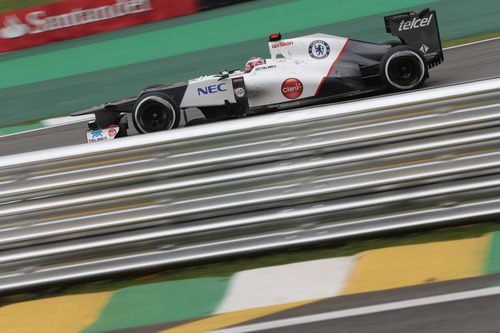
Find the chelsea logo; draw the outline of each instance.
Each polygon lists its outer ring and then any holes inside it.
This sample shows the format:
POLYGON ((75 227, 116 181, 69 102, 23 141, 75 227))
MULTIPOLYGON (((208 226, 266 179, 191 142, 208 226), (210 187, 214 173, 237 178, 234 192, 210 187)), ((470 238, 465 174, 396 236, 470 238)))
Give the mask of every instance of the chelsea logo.
POLYGON ((330 53, 330 46, 325 41, 321 40, 316 40, 310 43, 308 50, 310 56, 315 59, 323 59, 327 57, 330 53))

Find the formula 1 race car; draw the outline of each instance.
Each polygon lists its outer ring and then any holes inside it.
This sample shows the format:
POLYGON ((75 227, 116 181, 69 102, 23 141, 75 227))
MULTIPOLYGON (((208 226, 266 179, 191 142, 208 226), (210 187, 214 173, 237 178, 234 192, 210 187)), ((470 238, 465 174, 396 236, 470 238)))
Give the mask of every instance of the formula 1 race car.
POLYGON ((105 104, 75 113, 71 115, 95 114, 96 120, 89 122, 88 142, 110 139, 126 135, 128 128, 126 114, 131 113, 134 126, 140 134, 172 129, 179 126, 182 111, 185 117, 188 109, 195 108, 202 112, 207 121, 222 120, 283 109, 314 104, 382 91, 404 91, 419 87, 428 77, 428 68, 438 65, 444 60, 435 11, 426 9, 419 13, 409 12, 384 17, 386 31, 401 39, 378 44, 324 34, 316 34, 290 39, 282 39, 281 34, 271 34, 268 42, 271 59, 253 58, 248 61, 244 70, 223 71, 216 75, 205 76, 173 85, 156 85, 145 88, 135 97, 105 104))

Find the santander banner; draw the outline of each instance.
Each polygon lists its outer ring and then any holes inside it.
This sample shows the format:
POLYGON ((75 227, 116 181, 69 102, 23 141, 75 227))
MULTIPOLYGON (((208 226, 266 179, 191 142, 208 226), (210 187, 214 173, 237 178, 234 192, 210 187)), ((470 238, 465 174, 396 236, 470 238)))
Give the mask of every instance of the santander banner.
POLYGON ((96 0, 92 1, 84 0, 65 0, 49 4, 0 14, 0 52, 6 52, 53 42, 75 38, 107 31, 115 30, 146 23, 194 13, 198 11, 198 0, 96 0))

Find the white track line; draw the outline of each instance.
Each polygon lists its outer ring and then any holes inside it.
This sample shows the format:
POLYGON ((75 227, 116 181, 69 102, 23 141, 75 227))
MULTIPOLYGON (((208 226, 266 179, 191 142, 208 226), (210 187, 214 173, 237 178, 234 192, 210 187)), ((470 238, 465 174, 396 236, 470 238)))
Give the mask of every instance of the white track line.
POLYGON ((58 127, 91 120, 95 119, 95 117, 92 113, 92 115, 85 115, 73 117, 61 117, 43 120, 39 122, 46 126, 42 127, 24 131, 7 134, 1 135, 0 133, 0 139, 17 135, 35 132, 58 127))
POLYGON ((219 304, 214 314, 224 313, 262 307, 308 300, 332 297, 339 295, 348 280, 357 261, 357 256, 350 256, 315 260, 283 265, 267 267, 242 271, 237 273, 232 277, 223 299, 219 304))
POLYGON ((324 313, 272 321, 250 325, 246 325, 230 328, 213 331, 210 333, 233 333, 254 332, 297 325, 317 322, 336 319, 388 311, 397 310, 415 307, 456 301, 495 295, 500 294, 500 287, 488 288, 428 297, 419 298, 408 300, 355 308, 324 313))
POLYGON ((47 127, 60 126, 74 123, 87 121, 95 119, 95 118, 94 114, 86 114, 88 115, 74 116, 68 116, 53 118, 42 120, 41 123, 47 127))
POLYGON ((478 41, 468 43, 464 44, 457 45, 445 48, 442 50, 447 50, 461 47, 466 46, 468 46, 478 44, 485 42, 496 40, 500 39, 500 37, 493 37, 495 38, 491 38, 478 41))

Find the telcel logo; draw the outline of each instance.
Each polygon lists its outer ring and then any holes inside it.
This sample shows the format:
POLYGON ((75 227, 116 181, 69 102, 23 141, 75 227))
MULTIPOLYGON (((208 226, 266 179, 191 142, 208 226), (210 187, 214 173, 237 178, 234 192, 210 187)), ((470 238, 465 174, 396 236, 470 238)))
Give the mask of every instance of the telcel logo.
POLYGON ((409 21, 402 20, 400 23, 398 31, 411 30, 417 28, 419 28, 429 26, 433 17, 433 13, 428 17, 420 19, 413 18, 413 20, 409 21))
POLYGON ((205 95, 221 92, 226 91, 228 90, 223 88, 224 85, 225 87, 225 83, 219 83, 221 84, 216 84, 204 87, 205 88, 198 88, 198 95, 201 96, 202 94, 205 95))

